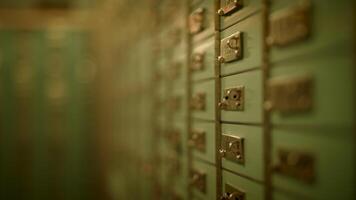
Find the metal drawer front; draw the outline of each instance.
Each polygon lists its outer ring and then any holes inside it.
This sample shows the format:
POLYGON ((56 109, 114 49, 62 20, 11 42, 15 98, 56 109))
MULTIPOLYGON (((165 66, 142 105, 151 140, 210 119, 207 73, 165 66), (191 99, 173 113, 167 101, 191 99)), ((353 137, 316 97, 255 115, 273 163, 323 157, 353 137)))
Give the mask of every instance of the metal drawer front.
POLYGON ((313 60, 303 59, 288 62, 282 65, 275 65, 271 72, 271 78, 268 83, 270 88, 270 101, 265 107, 272 110, 272 116, 271 120, 273 124, 280 125, 335 126, 341 127, 345 126, 350 127, 352 123, 352 118, 353 114, 348 105, 352 105, 352 84, 353 78, 351 74, 353 65, 351 61, 342 57, 335 57, 332 59, 325 59, 320 55, 315 55, 313 60), (329 81, 331 80, 343 80, 341 81, 329 81))
POLYGON ((203 122, 194 120, 192 124, 192 130, 190 131, 191 139, 190 139, 192 144, 190 148, 194 149, 193 150, 193 156, 207 161, 211 163, 215 163, 215 123, 211 122, 203 122), (193 133, 200 137, 194 137, 196 138, 194 141, 193 137, 193 133))
MULTIPOLYGON (((255 70, 248 72, 227 77, 223 77, 221 81, 222 87, 222 91, 233 88, 243 88, 243 100, 241 96, 241 100, 243 101, 243 107, 239 106, 234 109, 227 109, 221 106, 221 117, 222 121, 236 122, 245 123, 262 123, 262 97, 261 70, 255 70)), ((220 104, 224 104, 226 101, 226 96, 222 96, 221 99, 220 104)), ((238 101, 229 101, 233 103, 238 101)))
POLYGON ((191 60, 190 64, 190 68, 192 75, 192 79, 195 80, 200 80, 214 77, 214 63, 215 58, 214 51, 214 42, 213 38, 203 42, 205 43, 200 43, 196 45, 190 58, 191 60))
POLYGON ((193 37, 193 41, 194 43, 208 37, 213 35, 214 29, 214 1, 208 0, 204 0, 203 2, 198 4, 197 6, 192 12, 189 17, 189 31, 190 33, 193 37))
POLYGON ((214 94, 215 92, 214 87, 215 89, 215 84, 214 80, 208 80, 210 81, 198 82, 200 83, 195 83, 192 88, 193 92, 193 95, 191 100, 191 104, 192 114, 194 118, 199 119, 210 120, 214 120, 215 118, 215 99, 214 94))
POLYGON ((352 26, 348 25, 352 16, 352 6, 349 6, 349 1, 343 0, 336 2, 330 2, 326 5, 324 1, 308 0, 274 0, 271 6, 272 12, 270 18, 271 25, 275 25, 276 29, 272 27, 269 40, 271 40, 272 46, 270 56, 272 63, 283 61, 287 61, 296 57, 305 56, 316 53, 325 49, 329 55, 339 54, 337 55, 347 54, 347 49, 351 48, 353 35, 352 26), (277 43, 273 44, 273 35, 277 36, 277 43), (289 25, 288 29, 278 29, 289 25))
POLYGON ((293 194, 298 194, 313 199, 333 199, 337 198, 344 199, 350 199, 353 195, 353 178, 348 175, 354 170, 354 166, 346 163, 353 159, 353 143, 351 133, 352 129, 333 129, 329 128, 319 129, 276 129, 272 130, 272 169, 273 175, 272 179, 274 187, 284 190, 287 190, 293 194), (329 191, 338 191, 336 194, 329 191))
POLYGON ((242 163, 238 161, 224 158, 222 160, 222 167, 238 173, 252 178, 258 180, 263 181, 263 153, 262 128, 258 127, 250 126, 236 125, 226 124, 222 124, 222 134, 226 134, 238 137, 243 139, 243 146, 244 158, 242 163))
MULTIPOLYGON (((220 70, 222 75, 227 75, 233 73, 244 71, 254 68, 259 68, 262 64, 262 24, 261 19, 262 17, 259 13, 245 20, 228 28, 221 33, 221 55, 223 59, 219 57, 221 62, 222 62, 220 70), (227 44, 229 38, 232 37, 237 36, 238 32, 240 34, 239 39, 241 43, 237 55, 235 52, 238 50, 235 48, 229 48, 230 45, 227 44), (228 56, 224 56, 224 52, 229 53, 228 56)), ((231 42, 234 43, 234 41, 231 42)))
POLYGON ((237 0, 237 3, 234 3, 234 0, 220 0, 220 9, 225 9, 224 13, 221 12, 221 10, 218 10, 218 14, 220 15, 220 29, 223 30, 232 25, 236 23, 240 23, 243 20, 245 20, 249 18, 257 12, 261 10, 262 5, 261 1, 257 0, 237 0), (228 6, 225 5, 230 5, 228 6), (226 12, 229 11, 228 13, 226 12))
MULTIPOLYGON (((198 198, 199 199, 216 199, 216 170, 215 166, 196 160, 193 160, 191 172, 198 172, 198 174, 202 175, 200 180, 206 179, 205 180, 205 190, 201 190, 198 188, 194 187, 193 192, 194 197, 198 198)), ((194 185, 194 178, 192 175, 190 178, 192 184, 194 185)), ((204 181, 199 182, 204 184, 204 181)), ((195 174, 190 174, 193 175, 195 174)))
POLYGON ((237 175, 227 171, 223 170, 222 174, 223 182, 223 194, 224 192, 227 196, 226 192, 231 194, 232 191, 238 192, 241 199, 242 200, 246 199, 247 200, 259 200, 264 199, 264 189, 262 184, 249 180, 237 175))

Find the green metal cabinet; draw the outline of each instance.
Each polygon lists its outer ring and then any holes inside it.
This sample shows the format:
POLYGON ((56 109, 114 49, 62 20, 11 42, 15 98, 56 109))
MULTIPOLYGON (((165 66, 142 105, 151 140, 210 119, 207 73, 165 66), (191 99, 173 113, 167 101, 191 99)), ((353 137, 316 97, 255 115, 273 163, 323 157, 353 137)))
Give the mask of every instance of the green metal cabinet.
MULTIPOLYGON (((251 69, 260 68, 262 64, 262 22, 261 20, 262 16, 260 12, 259 12, 246 19, 244 19, 240 22, 236 24, 221 32, 221 40, 222 40, 238 32, 242 33, 241 40, 241 44, 242 58, 238 60, 226 63, 222 63, 220 67, 220 73, 223 75, 229 75, 235 73, 243 72, 251 69)), ((223 52, 223 49, 220 50, 223 52)))
POLYGON ((222 175, 223 191, 226 192, 226 186, 228 185, 236 189, 244 194, 244 199, 253 200, 257 200, 264 199, 264 186, 259 183, 249 180, 237 175, 227 171, 223 170, 222 175))
POLYGON ((216 143, 215 134, 215 123, 211 122, 195 120, 193 120, 191 130, 189 134, 190 134, 190 141, 193 143, 191 149, 192 147, 192 153, 194 158, 196 158, 204 160, 210 163, 216 163, 215 158, 216 151, 215 148, 215 141, 216 143), (195 139, 193 135, 194 134, 204 134, 202 135, 201 135, 195 139), (201 145, 202 147, 199 146, 201 145))
POLYGON ((213 36, 214 32, 214 1, 212 0, 204 0, 199 3, 195 5, 194 5, 191 11, 189 18, 189 30, 191 33, 193 42, 195 43, 202 40, 213 36), (194 32, 191 31, 194 30, 194 32), (198 16, 196 17, 193 16, 198 16))
POLYGON ((264 160, 263 149, 263 135, 261 127, 253 126, 248 126, 228 124, 222 124, 222 134, 226 134, 238 137, 243 139, 243 152, 244 162, 242 163, 224 158, 222 160, 222 167, 229 170, 250 178, 260 181, 264 181, 263 164, 264 160))
MULTIPOLYGON (((243 87, 243 110, 227 110, 221 109, 221 120, 224 122, 234 122, 256 124, 260 124, 262 121, 262 74, 261 70, 257 69, 257 70, 250 71, 243 73, 231 76, 223 77, 221 80, 221 90, 223 95, 224 90, 231 88, 243 87)), ((220 101, 223 101, 224 97, 222 96, 220 101)))
POLYGON ((272 182, 274 188, 305 196, 312 199, 333 199, 337 198, 344 199, 352 199, 354 190, 354 172, 355 166, 353 161, 354 155, 353 138, 351 129, 333 128, 307 129, 306 128, 298 129, 291 129, 275 128, 272 132, 272 165, 273 173, 272 182), (286 164, 286 171, 282 171, 278 168, 285 162, 294 162, 287 160, 283 161, 280 156, 280 151, 286 151, 293 154, 287 154, 287 158, 292 159, 293 155, 297 162, 303 162, 303 169, 306 174, 293 174, 292 170, 296 168, 290 168, 286 164))
POLYGON ((270 82, 275 81, 281 81, 299 78, 304 79, 309 77, 312 82, 311 88, 312 92, 312 104, 310 109, 304 111, 284 112, 274 111, 272 114, 272 123, 278 125, 294 125, 317 126, 327 126, 350 127, 353 123, 353 112, 352 105, 354 101, 353 92, 354 78, 352 74, 353 65, 352 60, 345 56, 334 56, 324 57, 328 54, 319 53, 312 56, 306 55, 300 59, 274 65, 271 71, 271 77, 270 82))
MULTIPOLYGON (((234 11, 230 13, 224 14, 220 14, 220 30, 222 30, 226 29, 231 26, 244 20, 261 11, 262 7, 262 1, 260 0, 245 0, 241 3, 238 4, 241 6, 237 6, 237 10, 234 11)), ((222 9, 232 1, 228 0, 220 0, 220 5, 219 9, 222 9)))
MULTIPOLYGON (((197 171, 205 176, 204 181, 201 182, 201 183, 205 189, 204 191, 199 190, 194 186, 190 186, 193 187, 193 196, 198 198, 199 199, 216 199, 216 190, 217 192, 216 185, 216 170, 215 166, 207 163, 195 160, 194 160, 192 164, 192 170, 196 170, 197 171)), ((190 180, 192 180, 193 179, 192 174, 190 176, 190 180)))
POLYGON ((195 81, 197 81, 214 77, 215 70, 214 63, 215 58, 214 49, 214 38, 210 38, 206 41, 205 39, 203 42, 194 45, 192 54, 190 58, 190 65, 189 69, 191 70, 192 78, 195 81))
MULTIPOLYGON (((272 48, 270 58, 272 63, 276 63, 284 61, 299 59, 304 55, 319 54, 325 55, 324 59, 328 59, 328 55, 347 55, 352 52, 352 42, 354 37, 352 24, 353 15, 352 6, 350 6, 351 1, 343 0, 337 2, 331 2, 325 3, 325 1, 319 0, 300 0, 296 1, 292 0, 273 0, 271 6, 271 18, 275 15, 288 9, 297 8, 306 4, 310 6, 308 10, 310 17, 308 21, 310 24, 309 37, 302 41, 291 44, 285 47, 276 47, 272 48)), ((309 60, 313 60, 313 58, 308 58, 309 60)))
POLYGON ((214 99, 215 94, 214 90, 211 90, 215 87, 215 83, 214 80, 210 80, 201 82, 193 84, 192 87, 192 98, 190 102, 191 109, 195 109, 192 112, 192 116, 197 119, 212 120, 216 119, 215 118, 215 97, 214 99), (196 106, 197 103, 198 108, 191 108, 196 106), (201 109, 199 106, 202 105, 201 109))

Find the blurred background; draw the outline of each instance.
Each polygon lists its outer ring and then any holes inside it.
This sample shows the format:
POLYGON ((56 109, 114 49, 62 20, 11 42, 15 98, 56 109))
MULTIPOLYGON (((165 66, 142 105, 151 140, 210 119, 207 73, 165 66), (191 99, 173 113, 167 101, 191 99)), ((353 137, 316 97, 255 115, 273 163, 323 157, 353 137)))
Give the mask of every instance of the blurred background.
POLYGON ((320 0, 273 0, 269 13, 262 12, 269 1, 246 0, 241 9, 240 1, 220 0, 0 0, 0 200, 68 200, 215 199, 229 199, 230 191, 240 191, 249 200, 276 199, 307 199, 322 200, 339 198, 345 200, 355 195, 355 116, 355 20, 352 0, 328 2, 320 0), (223 108, 232 89, 239 92, 239 100, 228 100, 234 108, 223 108), (226 40, 232 33, 235 47, 226 40), (291 150, 286 153, 279 151, 280 146, 291 150), (267 32, 266 24, 271 24, 271 33, 267 32), (303 75, 303 79, 293 79, 294 75, 303 75), (224 61, 224 54, 232 60, 224 61), (228 159, 226 152, 233 156, 228 159))
POLYGON ((47 199, 125 199, 129 196, 133 199, 141 199, 151 191, 150 175, 152 158, 137 156, 140 152, 152 149, 144 146, 150 144, 141 137, 153 131, 147 116, 152 116, 149 90, 152 79, 149 68, 149 60, 140 63, 138 58, 152 54, 152 49, 137 48, 143 37, 148 37, 157 24, 157 17, 154 12, 154 1, 104 0, 0 0, 0 169, 0 199, 31 199, 36 200, 47 199), (134 58, 130 58, 127 52, 135 51, 134 58), (135 149, 126 148, 134 143, 135 149))

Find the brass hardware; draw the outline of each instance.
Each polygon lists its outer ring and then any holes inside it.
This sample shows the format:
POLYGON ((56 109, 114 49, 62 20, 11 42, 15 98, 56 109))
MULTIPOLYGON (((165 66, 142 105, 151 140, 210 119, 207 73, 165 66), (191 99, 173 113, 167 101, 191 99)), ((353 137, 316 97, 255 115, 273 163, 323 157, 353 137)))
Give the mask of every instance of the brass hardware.
POLYGON ((311 15, 311 4, 309 0, 302 0, 298 5, 293 7, 282 10, 276 13, 271 16, 270 25, 270 33, 267 41, 269 45, 280 46, 284 46, 307 38, 310 33, 311 15))
POLYGON ((198 171, 196 170, 192 170, 190 174, 191 178, 190 179, 190 184, 196 188, 200 191, 204 193, 206 192, 206 174, 198 171))
POLYGON ((219 153, 221 157, 224 157, 226 153, 226 150, 222 149, 219 149, 219 153))
POLYGON ((203 53, 194 53, 192 56, 192 58, 191 67, 190 67, 192 71, 198 71, 203 69, 204 67, 204 60, 205 54, 203 53))
POLYGON ((221 0, 224 1, 224 6, 222 7, 218 10, 218 14, 222 16, 231 14, 232 13, 242 8, 243 4, 242 6, 242 0, 221 0))
POLYGON ((196 130, 192 130, 190 134, 191 134, 189 142, 189 146, 190 146, 200 151, 204 152, 206 148, 206 133, 204 131, 196 130))
POLYGON ((244 163, 244 139, 239 137, 225 134, 223 134, 222 137, 222 148, 220 151, 221 156, 229 160, 236 161, 240 163, 244 163))
POLYGON ((291 177, 295 178, 304 182, 311 183, 315 180, 315 168, 314 170, 315 160, 312 154, 292 150, 280 149, 278 152, 278 164, 274 167, 274 171, 281 174, 291 177))
POLYGON ((242 58, 242 33, 240 32, 236 32, 236 33, 228 37, 221 40, 221 51, 222 55, 218 58, 221 63, 226 62, 230 62, 234 61, 239 60, 242 58))
POLYGON ((269 81, 268 86, 269 87, 268 94, 269 102, 264 103, 269 109, 279 111, 283 113, 294 112, 300 112, 307 111, 311 109, 313 105, 313 79, 309 76, 302 76, 300 77, 292 77, 280 79, 276 78, 269 81))
POLYGON ((239 111, 243 111, 244 109, 244 86, 240 86, 238 87, 226 89, 224 90, 223 99, 219 104, 219 106, 222 110, 239 111))
POLYGON ((196 110, 201 110, 199 111, 205 110, 206 94, 204 93, 197 93, 196 95, 192 97, 190 105, 191 109, 196 110))
POLYGON ((200 32, 204 29, 204 25, 205 17, 204 18, 205 13, 205 9, 203 8, 199 8, 196 10, 190 15, 189 20, 189 29, 191 34, 196 34, 200 32))
POLYGON ((225 184, 225 192, 221 198, 219 199, 222 200, 245 200, 245 193, 239 190, 228 184, 225 184))
POLYGON ((225 61, 223 57, 221 55, 220 57, 219 55, 218 60, 220 63, 224 63, 225 61))

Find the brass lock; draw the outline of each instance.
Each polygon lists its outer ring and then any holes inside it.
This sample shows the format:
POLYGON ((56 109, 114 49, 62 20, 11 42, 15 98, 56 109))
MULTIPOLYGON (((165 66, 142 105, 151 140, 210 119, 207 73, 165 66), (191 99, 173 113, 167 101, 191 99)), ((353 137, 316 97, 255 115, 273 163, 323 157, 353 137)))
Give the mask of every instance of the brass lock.
POLYGON ((299 112, 303 112, 311 110, 313 105, 313 78, 310 76, 301 76, 299 77, 292 77, 276 78, 269 81, 268 86, 268 101, 266 105, 265 104, 266 109, 278 111, 282 113, 299 112))
POLYGON ((271 16, 270 25, 270 33, 267 41, 269 45, 278 46, 285 46, 298 41, 305 39, 309 36, 310 32, 311 22, 311 4, 310 0, 300 0, 299 4, 295 6, 279 11, 275 13, 271 16))
POLYGON ((226 184, 225 187, 225 191, 226 191, 220 199, 221 200, 244 200, 245 198, 245 193, 235 188, 228 184, 226 184))
POLYGON ((200 111, 205 110, 206 94, 204 93, 198 93, 192 97, 190 104, 190 108, 194 110, 198 110, 200 111))
POLYGON ((230 62, 242 59, 242 33, 240 32, 236 32, 236 33, 228 37, 221 40, 221 47, 220 45, 222 55, 218 57, 219 62, 223 63, 228 62, 230 62))
POLYGON ((192 130, 190 134, 191 134, 189 142, 189 146, 194 148, 202 152, 204 152, 206 148, 206 133, 204 131, 198 130, 192 130))
POLYGON ((198 189, 200 191, 204 193, 206 192, 206 174, 202 172, 200 172, 196 170, 192 170, 191 173, 190 184, 194 187, 198 189))
POLYGON ((198 71, 203 69, 204 67, 204 60, 205 54, 203 53, 194 53, 192 56, 191 67, 189 68, 193 71, 198 71))
POLYGON ((283 175, 289 176, 307 183, 313 183, 315 179, 315 160, 313 156, 309 153, 298 151, 293 150, 279 149, 278 154, 278 162, 276 166, 274 167, 274 171, 283 175))
POLYGON ((196 10, 190 15, 189 20, 189 29, 191 34, 196 34, 200 32, 204 29, 204 23, 205 19, 204 17, 205 13, 205 9, 203 8, 199 8, 196 10))
POLYGON ((220 151, 221 156, 225 158, 226 159, 238 162, 243 164, 244 162, 244 139, 239 137, 226 134, 223 134, 222 137, 222 148, 220 151))
POLYGON ((218 10, 218 14, 222 16, 227 15, 229 15, 238 10, 242 8, 243 7, 242 2, 242 0, 221 0, 224 2, 224 6, 223 6, 218 10))
POLYGON ((243 111, 244 109, 244 86, 240 86, 233 88, 229 88, 224 90, 223 99, 219 104, 219 106, 222 110, 237 111, 243 111))

